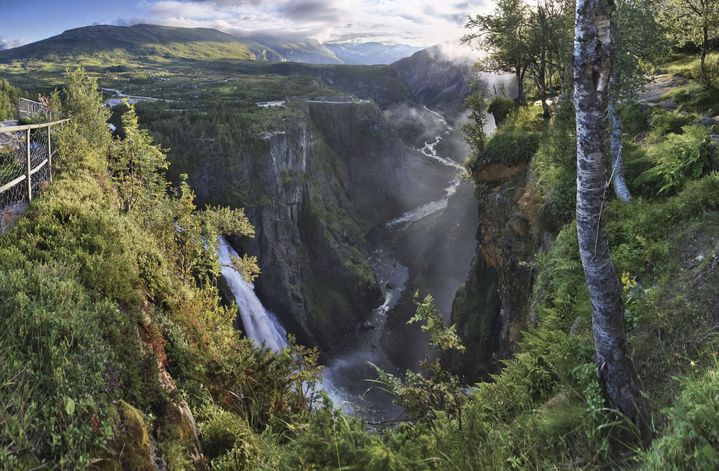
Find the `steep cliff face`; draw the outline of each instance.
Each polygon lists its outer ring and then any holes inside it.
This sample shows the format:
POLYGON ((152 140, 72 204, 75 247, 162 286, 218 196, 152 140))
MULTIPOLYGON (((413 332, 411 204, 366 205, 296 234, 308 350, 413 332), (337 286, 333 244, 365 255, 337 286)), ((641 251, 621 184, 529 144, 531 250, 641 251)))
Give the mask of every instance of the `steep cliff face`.
POLYGON ((368 256, 365 229, 348 195, 349 182, 344 164, 324 143, 306 116, 286 125, 283 131, 262 133, 241 149, 234 149, 231 155, 211 154, 199 162, 190 179, 202 203, 226 203, 238 192, 246 202, 247 213, 256 230, 255 239, 231 241, 237 246, 259 258, 262 274, 256 284, 256 290, 269 309, 275 311, 286 326, 304 342, 317 344, 330 349, 341 336, 351 332, 365 315, 369 313, 380 292, 367 261, 368 256))
POLYGON ((295 103, 298 112, 278 124, 281 131, 263 132, 236 148, 209 152, 193 166, 189 180, 202 203, 237 205, 240 200, 256 230, 255 239, 231 241, 235 246, 258 257, 263 272, 255 287, 267 308, 277 313, 285 326, 303 342, 319 344, 325 350, 332 349, 356 328, 378 303, 381 293, 368 260, 370 255, 369 234, 372 227, 444 192, 441 177, 448 171, 430 162, 415 150, 405 146, 377 106, 370 102, 356 102, 349 98, 320 102, 295 103))
POLYGON ((367 224, 371 227, 400 215, 404 212, 441 196, 448 176, 453 174, 451 170, 429 160, 403 142, 392 125, 373 102, 351 103, 315 101, 309 103, 309 112, 313 122, 330 148, 339 156, 346 165, 349 182, 348 189, 352 200, 367 224))
POLYGON ((535 231, 530 227, 537 210, 529 184, 528 168, 526 162, 513 166, 494 163, 475 171, 480 222, 477 236, 478 246, 467 280, 456 296, 452 311, 452 319, 467 348, 466 353, 456 358, 454 367, 469 381, 485 378, 497 369, 497 361, 512 355, 522 330, 531 322, 531 295, 534 273, 530 263, 539 246, 535 231))

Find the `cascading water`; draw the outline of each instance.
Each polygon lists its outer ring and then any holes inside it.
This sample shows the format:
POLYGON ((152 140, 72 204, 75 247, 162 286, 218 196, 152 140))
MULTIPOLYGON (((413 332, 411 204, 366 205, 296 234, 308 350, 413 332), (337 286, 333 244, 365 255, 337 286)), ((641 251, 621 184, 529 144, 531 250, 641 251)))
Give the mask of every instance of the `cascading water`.
POLYGON ((221 265, 221 274, 228 285, 235 298, 246 336, 259 345, 275 351, 279 351, 288 346, 286 331, 280 324, 276 316, 271 312, 266 310, 255 293, 252 285, 246 281, 232 263, 232 259, 239 256, 224 237, 219 237, 219 243, 218 254, 221 265))
MULTIPOLYGON (((256 294, 252 285, 245 280, 232 262, 233 258, 238 257, 237 253, 222 235, 218 240, 218 255, 221 265, 221 273, 236 301, 246 336, 260 346, 278 352, 289 346, 286 331, 279 322, 275 314, 265 308, 256 294)), ((327 393, 335 405, 342 406, 348 411, 352 409, 343 406, 346 402, 346 395, 336 390, 330 375, 325 374, 319 388, 327 393)))

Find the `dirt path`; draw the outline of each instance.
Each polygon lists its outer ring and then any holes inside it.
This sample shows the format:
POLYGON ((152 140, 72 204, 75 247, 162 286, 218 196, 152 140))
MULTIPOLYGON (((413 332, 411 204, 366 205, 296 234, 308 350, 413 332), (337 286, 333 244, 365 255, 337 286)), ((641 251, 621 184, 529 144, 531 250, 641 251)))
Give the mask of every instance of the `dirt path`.
POLYGON ((665 98, 666 94, 679 87, 688 84, 690 80, 684 77, 670 74, 656 75, 646 87, 638 96, 639 101, 647 104, 651 106, 659 106, 668 110, 675 110, 678 106, 674 100, 665 98))

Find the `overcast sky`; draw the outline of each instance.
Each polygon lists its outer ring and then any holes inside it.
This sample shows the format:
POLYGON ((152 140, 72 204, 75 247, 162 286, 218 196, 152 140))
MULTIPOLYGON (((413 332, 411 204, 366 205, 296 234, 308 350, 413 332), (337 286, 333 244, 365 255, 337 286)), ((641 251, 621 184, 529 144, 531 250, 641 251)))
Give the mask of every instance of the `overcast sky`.
POLYGON ((187 27, 212 27, 231 33, 248 35, 260 33, 309 36, 325 42, 342 41, 402 43, 418 46, 427 46, 459 38, 466 15, 486 11, 491 0, 0 0, 0 49, 10 47, 56 35, 67 29, 94 24, 130 25, 142 22, 187 27))

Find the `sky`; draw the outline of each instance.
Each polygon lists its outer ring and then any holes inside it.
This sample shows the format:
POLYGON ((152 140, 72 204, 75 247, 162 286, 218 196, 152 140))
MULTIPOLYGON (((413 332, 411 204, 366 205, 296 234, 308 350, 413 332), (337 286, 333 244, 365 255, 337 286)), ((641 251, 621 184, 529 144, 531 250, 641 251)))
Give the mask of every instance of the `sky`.
POLYGON ((366 42, 375 41, 393 44, 406 44, 424 47, 456 39, 461 36, 466 15, 486 12, 493 0, 0 0, 0 49, 14 47, 56 35, 68 29, 95 24, 130 25, 140 23, 148 23, 187 27, 212 27, 232 34, 243 35, 264 34, 312 37, 323 42, 366 42))

